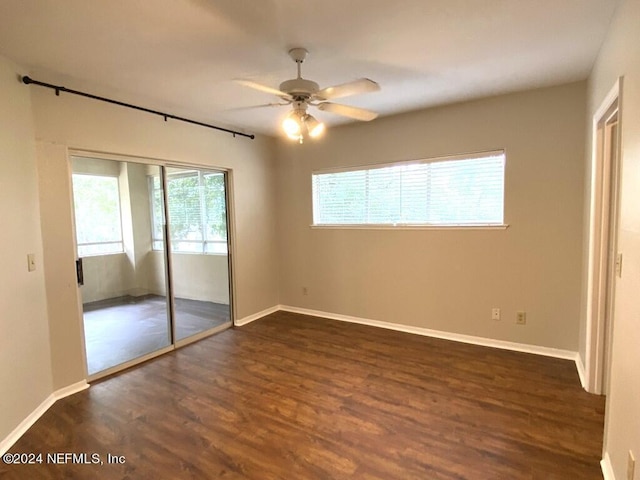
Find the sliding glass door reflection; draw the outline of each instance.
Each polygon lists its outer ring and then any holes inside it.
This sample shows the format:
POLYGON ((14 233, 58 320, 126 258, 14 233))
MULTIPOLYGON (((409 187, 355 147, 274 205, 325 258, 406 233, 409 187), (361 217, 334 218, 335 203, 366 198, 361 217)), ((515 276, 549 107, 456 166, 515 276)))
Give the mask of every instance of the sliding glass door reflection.
POLYGON ((82 300, 87 364, 89 376, 148 355, 171 345, 171 334, 168 303, 164 243, 162 232, 152 240, 152 227, 149 179, 160 178, 160 166, 81 157, 72 157, 72 179, 77 251, 82 267, 83 284, 80 288, 82 300))
POLYGON ((89 376, 95 378, 109 374, 227 327, 231 325, 230 270, 228 259, 227 194, 226 173, 221 171, 166 167, 158 165, 72 156, 72 183, 80 288, 82 300, 86 357, 89 376))
POLYGON ((226 173, 220 171, 167 167, 166 172, 168 226, 170 241, 170 263, 174 318, 175 340, 179 341, 231 323, 230 302, 227 226, 226 173))

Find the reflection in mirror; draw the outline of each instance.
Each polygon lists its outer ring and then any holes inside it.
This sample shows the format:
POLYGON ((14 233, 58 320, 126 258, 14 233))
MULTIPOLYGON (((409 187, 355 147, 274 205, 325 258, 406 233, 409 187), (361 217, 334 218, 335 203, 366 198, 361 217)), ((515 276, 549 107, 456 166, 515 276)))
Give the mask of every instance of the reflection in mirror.
POLYGON ((72 157, 72 180, 78 257, 83 259, 84 284, 80 289, 83 306, 83 314, 88 373, 92 375, 151 353, 171 344, 168 302, 166 296, 166 274, 163 235, 151 231, 152 226, 149 178, 159 178, 161 167, 134 163, 79 157, 72 157), (152 242, 159 250, 152 249, 152 242))
MULTIPOLYGON (((170 249, 176 340, 180 340, 212 329, 230 322, 230 304, 227 241, 226 179, 224 172, 195 169, 166 168, 166 177, 168 221, 170 234, 170 249)), ((162 217, 157 212, 162 205, 154 199, 154 223, 162 217)))

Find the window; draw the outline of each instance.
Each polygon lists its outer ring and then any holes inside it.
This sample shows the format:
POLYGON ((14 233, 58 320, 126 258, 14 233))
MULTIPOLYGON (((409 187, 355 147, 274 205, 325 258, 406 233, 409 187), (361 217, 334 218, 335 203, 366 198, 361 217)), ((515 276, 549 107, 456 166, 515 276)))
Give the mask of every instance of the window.
POLYGON ((313 221, 315 225, 446 226, 485 226, 503 224, 505 155, 503 151, 412 162, 407 162, 328 172, 317 172, 312 175, 313 191, 313 221))
MULTIPOLYGON (((167 194, 172 251, 176 252, 210 254, 227 254, 227 236, 225 186, 224 173, 179 170, 179 172, 167 174, 167 194)), ((159 176, 150 176, 149 182, 152 210, 153 249, 163 250, 163 225, 162 194, 159 176)))
POLYGON ((80 257, 124 252, 123 246, 118 177, 78 174, 73 174, 72 178, 75 209, 75 216, 78 253, 80 257))

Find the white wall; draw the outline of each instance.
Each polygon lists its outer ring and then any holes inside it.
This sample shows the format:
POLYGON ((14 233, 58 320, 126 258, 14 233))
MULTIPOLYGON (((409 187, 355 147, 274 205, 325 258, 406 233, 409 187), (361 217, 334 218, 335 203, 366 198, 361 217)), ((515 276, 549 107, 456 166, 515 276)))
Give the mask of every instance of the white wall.
POLYGON ((141 292, 135 280, 136 275, 131 262, 126 253, 117 253, 119 254, 101 255, 83 257, 83 276, 84 284, 80 287, 81 295, 81 300, 83 304, 130 295, 137 296, 152 292, 141 292))
POLYGON ((275 181, 273 153, 273 140, 263 137, 252 140, 174 121, 165 122, 161 118, 115 106, 63 94, 59 97, 49 90, 31 87, 38 145, 38 166, 47 182, 41 186, 44 252, 51 263, 47 268, 47 275, 51 280, 50 311, 56 311, 50 317, 52 336, 54 387, 59 388, 85 378, 82 366, 81 321, 77 308, 78 298, 75 282, 68 157, 69 148, 156 159, 172 162, 182 162, 209 167, 229 168, 233 198, 232 222, 235 229, 234 255, 235 259, 235 317, 240 319, 278 304, 278 273, 275 222, 275 181))
POLYGON ((52 393, 52 382, 48 319, 45 291, 37 175, 36 170, 34 131, 29 90, 19 82, 19 74, 25 73, 19 67, 0 57, 0 206, 0 217, 2 221, 2 233, 0 237, 0 371, 0 440, 5 438, 37 407, 52 393), (27 271, 27 253, 36 253, 36 270, 32 272, 27 271))
MULTIPOLYGON (((630 449, 635 453, 636 463, 635 479, 640 478, 640 304, 637 299, 640 288, 640 195, 638 187, 640 183, 640 0, 623 0, 619 6, 590 78, 588 92, 589 114, 591 118, 618 77, 624 76, 621 116, 622 130, 622 145, 621 149, 622 167, 621 200, 618 250, 624 255, 622 277, 616 283, 615 314, 613 330, 610 394, 607 399, 606 409, 604 454, 610 459, 616 480, 626 479, 627 454, 630 449)), ((584 318, 580 348, 583 355, 585 340, 584 318)), ((587 165, 591 164, 591 157, 587 155, 587 165)), ((586 147, 591 151, 590 140, 586 147)))
POLYGON ((485 99, 330 129, 322 140, 301 145, 280 141, 278 158, 278 213, 281 268, 281 304, 369 319, 521 343, 577 351, 579 328, 584 164, 585 82, 557 87, 485 99), (505 222, 511 225, 505 230, 362 230, 312 229, 311 172, 319 169, 425 158, 506 148, 505 222), (517 326, 514 319, 518 310, 527 311, 527 326, 517 326), (502 308, 503 321, 491 320, 491 307, 502 308), (302 287, 308 287, 308 296, 302 295, 302 287))
MULTIPOLYGON (((228 259, 227 255, 203 255, 180 253, 172 254, 173 293, 176 298, 180 298, 212 302, 224 304, 229 304, 230 299, 229 294, 228 259)), ((163 254, 157 251, 150 254, 157 263, 156 273, 157 287, 153 289, 153 293, 165 295, 164 282, 164 265, 162 261, 163 254)))
POLYGON ((151 219, 149 195, 146 172, 146 165, 127 162, 121 162, 120 166, 119 185, 121 208, 123 243, 125 253, 132 273, 131 284, 126 295, 139 296, 149 293, 147 288, 149 273, 144 260, 152 248, 151 219))
MULTIPOLYGON (((129 295, 136 296, 149 294, 166 295, 164 253, 159 251, 148 251, 137 258, 135 270, 127 253, 83 257, 84 285, 80 288, 82 304, 129 295)), ((230 302, 229 288, 228 259, 226 255, 174 254, 172 258, 173 278, 173 290, 175 297, 226 304, 230 302)))

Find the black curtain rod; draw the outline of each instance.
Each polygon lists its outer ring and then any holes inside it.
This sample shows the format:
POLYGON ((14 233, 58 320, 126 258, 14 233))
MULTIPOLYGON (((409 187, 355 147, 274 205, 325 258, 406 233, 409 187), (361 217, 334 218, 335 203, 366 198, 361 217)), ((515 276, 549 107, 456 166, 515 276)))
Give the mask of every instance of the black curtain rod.
POLYGON ((158 111, 99 96, 67 88, 62 86, 58 86, 35 80, 27 76, 22 76, 22 82, 27 85, 31 84, 49 88, 55 90, 57 97, 62 92, 73 94, 129 108, 157 115, 163 117, 166 122, 168 118, 209 128, 232 134, 235 138, 236 135, 254 139, 255 135, 232 130, 173 115, 158 111))

